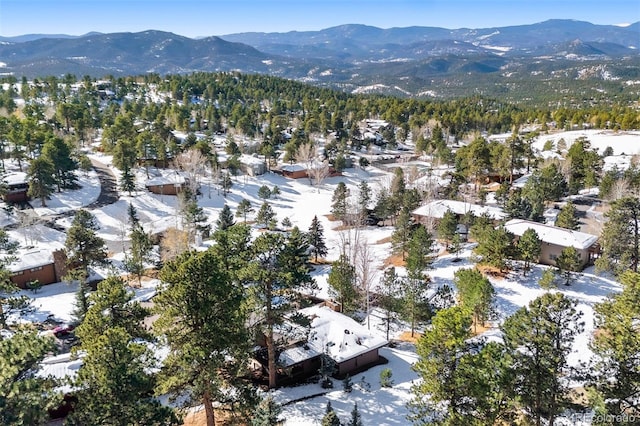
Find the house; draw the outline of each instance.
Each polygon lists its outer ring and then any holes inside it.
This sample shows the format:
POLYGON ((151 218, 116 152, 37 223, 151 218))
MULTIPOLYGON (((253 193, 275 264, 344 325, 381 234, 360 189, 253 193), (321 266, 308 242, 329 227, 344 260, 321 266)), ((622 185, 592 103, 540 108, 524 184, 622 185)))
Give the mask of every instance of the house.
POLYGON ((306 339, 291 346, 280 353, 278 363, 282 373, 294 376, 309 376, 317 373, 321 363, 321 356, 326 353, 336 364, 336 377, 343 377, 348 374, 352 375, 364 370, 380 362, 379 349, 388 344, 387 340, 373 333, 363 325, 321 303, 312 307, 301 309, 299 313, 309 318, 310 322, 310 330, 306 339))
POLYGON ((188 184, 188 178, 178 171, 174 170, 167 174, 155 177, 150 179, 145 182, 145 186, 151 193, 162 195, 176 195, 186 188, 188 184))
POLYGON ((12 172, 5 175, 3 179, 7 186, 7 192, 4 196, 4 201, 14 203, 20 203, 29 201, 28 190, 28 180, 27 173, 23 172, 12 172))
POLYGON ((476 204, 454 200, 435 200, 420 207, 412 211, 412 216, 417 223, 427 223, 435 219, 442 219, 447 211, 451 211, 459 217, 461 217, 470 212, 477 217, 487 214, 491 219, 498 221, 506 218, 506 214, 501 208, 493 206, 483 206, 476 204))
POLYGON ((308 171, 306 166, 301 164, 291 164, 287 165, 283 165, 279 169, 283 176, 294 179, 304 178, 308 177, 308 171))
POLYGON ((566 247, 574 247, 580 255, 581 263, 581 268, 592 263, 599 250, 597 242, 598 236, 554 226, 520 219, 514 219, 505 223, 504 228, 516 236, 521 237, 527 229, 532 229, 535 231, 542 242, 539 263, 555 266, 555 260, 566 247))
POLYGON ((266 164, 264 160, 250 155, 242 154, 239 158, 240 166, 241 170, 245 173, 250 176, 256 176, 264 174, 266 171, 266 164))
POLYGON ((18 247, 15 253, 3 255, 6 264, 6 268, 9 272, 11 281, 20 288, 27 288, 30 283, 36 281, 41 285, 45 285, 62 281, 63 276, 67 274, 67 259, 64 249, 65 233, 40 225, 32 226, 9 231, 10 240, 20 244, 24 243, 24 247, 18 247), (38 247, 33 243, 38 242, 38 247))

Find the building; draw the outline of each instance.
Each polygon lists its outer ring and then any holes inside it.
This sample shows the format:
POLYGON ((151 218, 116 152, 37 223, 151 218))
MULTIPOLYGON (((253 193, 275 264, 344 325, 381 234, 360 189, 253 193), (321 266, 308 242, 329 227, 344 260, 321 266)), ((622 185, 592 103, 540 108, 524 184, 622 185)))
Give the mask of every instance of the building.
POLYGON ((426 225, 432 224, 436 220, 442 219, 447 211, 451 211, 459 218, 469 213, 477 217, 485 215, 496 221, 502 220, 506 218, 506 214, 501 208, 494 206, 484 206, 476 204, 454 200, 435 200, 424 205, 412 211, 412 216, 415 221, 426 225))
POLYGON ((21 244, 14 253, 4 254, 3 256, 6 263, 6 268, 10 273, 10 280, 17 286, 21 288, 27 288, 30 283, 36 281, 41 285, 45 285, 62 281, 63 276, 67 274, 67 259, 64 249, 65 233, 40 225, 33 226, 7 231, 12 242, 21 244))
POLYGON ((3 181, 7 184, 7 192, 4 196, 4 201, 12 203, 20 203, 29 201, 28 190, 28 180, 27 173, 23 172, 12 172, 7 174, 3 177, 3 181))
POLYGON ((295 377, 310 376, 317 373, 321 363, 321 356, 326 353, 336 364, 335 376, 342 377, 355 374, 368 368, 380 362, 379 349, 388 343, 385 339, 373 333, 363 325, 344 315, 322 304, 299 310, 299 313, 309 318, 310 322, 310 328, 307 338, 292 345, 280 353, 278 360, 280 373, 295 377))
POLYGON ((188 178, 181 173, 174 170, 167 174, 151 178, 145 182, 145 186, 151 193, 162 195, 176 195, 182 191, 188 184, 188 178))
POLYGON ((505 223, 505 229, 518 237, 522 236, 526 230, 532 229, 537 233, 539 238, 542 242, 539 263, 554 266, 556 265, 555 260, 566 247, 574 247, 580 255, 581 263, 581 269, 592 263, 599 252, 598 240, 597 236, 554 226, 520 219, 513 219, 505 223))
POLYGON ((266 164, 264 160, 250 155, 243 154, 239 158, 240 167, 242 171, 246 174, 250 176, 256 176, 264 174, 266 171, 266 164))

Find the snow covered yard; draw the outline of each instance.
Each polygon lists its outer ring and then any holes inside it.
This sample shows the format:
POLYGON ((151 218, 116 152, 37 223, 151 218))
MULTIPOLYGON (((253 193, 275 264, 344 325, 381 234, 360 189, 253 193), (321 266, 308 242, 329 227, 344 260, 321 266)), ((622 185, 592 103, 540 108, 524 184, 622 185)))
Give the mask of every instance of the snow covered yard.
MULTIPOLYGON (((410 369, 417 359, 414 345, 404 342, 394 347, 383 348, 380 352, 389 362, 352 377, 354 388, 350 393, 343 392, 341 382, 334 379, 334 389, 328 392, 315 383, 273 391, 275 399, 283 405, 283 417, 286 425, 318 425, 329 400, 340 418, 345 421, 356 402, 365 424, 408 425, 406 403, 411 397, 409 389, 418 376, 410 369), (385 389, 380 386, 380 371, 389 367, 393 373, 393 386, 385 389)), ((329 221, 333 192, 338 182, 345 182, 353 197, 358 195, 358 183, 366 179, 375 194, 377 188, 390 179, 390 174, 377 170, 348 169, 342 177, 327 178, 320 187, 310 186, 308 179, 293 180, 271 173, 255 177, 234 176, 230 194, 224 197, 205 180, 202 185, 198 203, 208 215, 208 223, 214 227, 221 209, 227 203, 233 212, 243 199, 250 200, 254 211, 246 218, 251 222, 263 201, 257 194, 261 185, 278 186, 281 194, 268 200, 277 215, 278 224, 286 217, 303 231, 307 230, 314 216, 320 219, 329 251, 327 261, 337 260, 347 231, 339 228, 340 222, 329 221)), ((119 266, 122 256, 117 247, 124 247, 129 202, 136 207, 143 227, 149 232, 159 232, 179 225, 177 197, 167 195, 155 195, 141 189, 129 195, 121 194, 118 202, 91 210, 100 225, 99 236, 111 243, 111 256, 119 266)), ((620 291, 621 285, 608 276, 598 275, 590 268, 578 275, 571 286, 560 285, 551 291, 561 292, 577 301, 577 309, 583 313, 584 330, 576 339, 569 360, 574 367, 590 360, 591 352, 588 346, 593 330, 593 306, 609 294, 620 291)), ((535 265, 526 275, 518 268, 503 278, 490 277, 496 292, 497 318, 493 327, 483 334, 488 339, 500 339, 499 324, 507 317, 545 292, 537 283, 546 267, 535 265)), ((42 287, 37 293, 26 290, 22 293, 32 298, 34 310, 20 318, 24 321, 40 322, 52 317, 60 321, 70 321, 77 285, 57 283, 42 287)), ((78 173, 81 189, 54 194, 45 208, 39 207, 39 201, 32 202, 36 215, 49 216, 68 212, 90 205, 98 198, 100 185, 95 173, 78 173)), ((602 151, 607 146, 612 146, 615 154, 636 154, 640 152, 640 133, 610 134, 605 139, 602 132, 581 131, 554 134, 553 139, 585 136, 602 151)), ((467 243, 459 255, 459 261, 449 254, 438 257, 428 272, 435 286, 453 285, 454 272, 460 269, 473 267, 472 245, 467 243)), ((389 241, 393 227, 366 227, 359 231, 363 240, 370 244, 373 268, 376 272, 372 288, 376 286, 391 250, 389 241)), ((319 288, 316 296, 329 297, 327 279, 331 266, 319 264, 312 274, 319 288)), ((141 288, 134 290, 139 301, 153 296, 157 280, 147 280, 141 288)), ((371 330, 384 336, 384 330, 372 319, 371 330)), ((68 227, 71 219, 67 217, 57 221, 62 227, 68 227)), ((543 134, 538 140, 541 148, 548 136, 543 134)), ((100 161, 109 164, 109 157, 99 156, 100 161)), ((47 241, 38 241, 38 247, 47 247, 47 241)), ((393 338, 398 338, 402 330, 394 330, 393 338)))

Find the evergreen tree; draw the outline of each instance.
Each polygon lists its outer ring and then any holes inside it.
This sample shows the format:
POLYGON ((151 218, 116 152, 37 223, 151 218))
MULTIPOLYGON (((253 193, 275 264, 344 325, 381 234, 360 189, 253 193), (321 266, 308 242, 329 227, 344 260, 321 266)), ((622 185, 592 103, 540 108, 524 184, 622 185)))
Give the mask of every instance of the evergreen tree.
POLYGON ((530 268, 531 263, 538 261, 541 251, 541 242, 535 230, 529 227, 517 241, 517 250, 519 259, 523 261, 525 274, 530 268))
POLYGON ((353 408, 351 412, 351 416, 350 420, 347 424, 347 426, 363 426, 360 413, 359 414, 357 403, 355 403, 353 408))
POLYGON ((261 224, 266 228, 270 227, 270 224, 276 219, 276 215, 273 209, 269 203, 265 201, 261 206, 261 207, 257 213, 256 218, 256 223, 261 224))
POLYGON ((229 207, 226 203, 222 209, 216 222, 216 229, 222 231, 223 231, 234 225, 235 223, 233 219, 233 216, 229 207))
POLYGON ((251 426, 276 426, 280 425, 284 422, 279 418, 281 414, 282 410, 281 406, 275 401, 271 395, 266 396, 268 397, 263 398, 253 414, 251 421, 251 426))
POLYGON ((617 275, 627 270, 638 271, 638 263, 640 259, 640 199, 633 197, 627 197, 612 202, 610 210, 605 215, 608 219, 605 224, 600 239, 603 255, 595 261, 597 269, 611 271, 617 275))
POLYGON ((250 201, 243 198, 239 203, 236 212, 236 216, 241 217, 243 217, 243 220, 246 224, 247 218, 247 214, 252 212, 254 210, 251 205, 250 201))
POLYGON ((322 225, 316 216, 313 218, 307 234, 312 252, 315 258, 315 261, 317 264, 319 256, 325 256, 328 252, 324 238, 323 233, 323 229, 322 225))
POLYGON ((408 251, 406 261, 406 268, 409 275, 416 277, 422 277, 424 270, 429 268, 434 260, 434 257, 432 252, 433 240, 431 235, 424 226, 418 226, 411 236, 410 240, 407 247, 408 251))
POLYGON ((479 241, 475 251, 481 258, 481 264, 489 265, 498 269, 502 272, 509 267, 508 259, 511 258, 514 250, 513 243, 513 235, 504 228, 504 225, 497 228, 487 230, 479 241))
POLYGON ((355 267, 350 262, 346 255, 341 255, 337 261, 333 262, 332 267, 327 280, 330 287, 330 292, 337 300, 340 303, 342 312, 351 312, 355 307, 358 296, 358 292, 355 285, 356 275, 355 267))
POLYGON ((440 220, 438 224, 438 238, 445 241, 446 248, 448 251, 449 244, 452 240, 457 230, 458 221, 456 215, 451 210, 447 210, 443 216, 440 220))
POLYGON ((347 200, 349 195, 349 191, 344 182, 339 182, 333 194, 332 201, 332 208, 331 212, 335 219, 340 220, 344 220, 346 216, 347 212, 347 200))
POLYGON ((343 389, 344 392, 346 393, 350 393, 353 389, 353 384, 351 378, 349 374, 347 374, 342 381, 343 389))
POLYGON ((538 283, 540 287, 546 290, 548 290, 554 287, 555 277, 555 275, 552 269, 545 269, 538 283))
POLYGON ((595 364, 595 373, 591 380, 603 402, 605 414, 616 416, 627 413, 633 413, 638 411, 640 404, 636 396, 640 391, 640 372, 637 367, 640 350, 640 342, 637 331, 637 322, 640 315, 640 274, 630 271, 626 271, 619 276, 619 280, 623 287, 622 292, 611 296, 595 306, 595 326, 598 331, 594 336, 590 347, 596 355, 595 364))
POLYGON ((409 210, 403 207, 396 221, 395 228, 391 238, 392 242, 392 248, 394 253, 401 255, 403 261, 404 260, 408 249, 408 245, 413 231, 413 221, 409 210))
POLYGON ((583 329, 583 323, 579 322, 582 313, 575 310, 576 303, 560 293, 545 293, 507 319, 502 326, 505 346, 513 358, 513 369, 515 373, 516 393, 526 411, 526 415, 537 425, 541 425, 544 418, 551 425, 557 416, 568 404, 568 384, 571 377, 571 371, 566 359, 571 351, 574 339, 583 329))
POLYGON ((330 401, 327 401, 327 404, 325 414, 322 419, 321 421, 321 425, 324 426, 341 426, 341 423, 335 412, 332 407, 330 401))
POLYGON ((78 265, 78 269, 84 273, 85 277, 88 276, 88 269, 92 264, 103 263, 107 257, 106 246, 104 240, 95 234, 99 227, 95 218, 88 210, 80 209, 75 214, 70 227, 67 232, 67 236, 65 242, 65 247, 67 252, 68 264, 73 266, 78 265))
POLYGON ((29 185, 27 193, 31 198, 40 199, 42 207, 46 207, 46 201, 54 191, 55 180, 54 178, 55 168, 52 162, 48 158, 40 157, 31 161, 28 173, 28 185, 29 185))
POLYGON ((576 215, 576 209, 572 202, 568 201, 565 205, 560 211, 557 217, 555 222, 555 226, 567 229, 574 230, 579 230, 579 221, 576 215))
POLYGON ((253 391, 244 374, 251 341, 247 333, 245 301, 242 286, 234 281, 225 265, 224 256, 211 249, 204 252, 188 252, 165 264, 160 273, 164 286, 155 298, 154 310, 159 316, 154 325, 154 330, 165 338, 170 350, 159 377, 159 392, 178 396, 191 395, 185 403, 193 403, 197 400, 205 406, 207 425, 213 426, 216 421, 212 403, 217 402, 226 405, 231 404, 241 411, 250 407, 254 402, 253 391))
POLYGON ((289 217, 286 217, 282 219, 281 224, 283 229, 288 230, 288 229, 292 228, 293 225, 289 217))
POLYGON ((563 249, 560 254, 555 260, 556 265, 558 268, 560 274, 564 277, 565 281, 565 285, 570 285, 574 278, 574 274, 580 270, 581 264, 581 259, 580 255, 574 247, 570 246, 563 249))
POLYGON ((269 199, 271 196, 271 192, 270 188, 266 185, 262 185, 258 190, 258 191, 257 195, 264 200, 269 199))
POLYGON ((386 339, 389 340, 389 336, 391 323, 395 321, 397 315, 402 309, 400 297, 400 280, 395 271, 395 268, 392 267, 385 270, 378 289, 378 304, 384 312, 383 320, 385 325, 386 339))
POLYGON ((51 378, 40 377, 35 374, 40 367, 41 362, 47 354, 53 351, 55 347, 51 338, 37 335, 34 331, 20 330, 10 337, 0 339, 0 423, 4 425, 42 425, 47 423, 48 419, 47 408, 54 408, 61 401, 61 395, 55 390, 56 382, 51 378))
POLYGON ((495 313, 494 305, 495 291, 489 280, 483 276, 481 272, 476 269, 460 269, 454 273, 454 282, 458 291, 460 300, 463 307, 467 309, 472 313, 474 321, 474 330, 479 322, 484 326, 486 320, 490 319, 495 313))
POLYGON ((283 323, 301 297, 301 292, 306 287, 313 287, 315 281, 309 276, 308 259, 308 245, 298 229, 294 228, 286 239, 282 234, 266 232, 260 235, 255 239, 250 249, 251 258, 246 267, 242 270, 243 279, 250 283, 250 292, 255 311, 261 313, 258 325, 259 330, 265 338, 267 349, 267 368, 269 375, 269 388, 276 387, 276 360, 279 344, 275 339, 274 333, 277 326, 283 323))
POLYGON ((72 156, 72 151, 70 145, 60 138, 54 137, 49 137, 42 147, 41 157, 49 160, 54 167, 55 181, 58 187, 58 193, 63 188, 72 188, 75 183, 76 179, 74 172, 78 167, 76 162, 72 156))
POLYGON ((412 385, 413 398, 409 404, 410 418, 415 424, 424 424, 426 419, 446 424, 454 424, 465 411, 467 400, 466 392, 460 379, 460 359, 472 349, 470 341, 472 320, 465 309, 457 306, 441 310, 433 317, 431 326, 418 341, 416 348, 419 359, 413 368, 422 380, 412 385), (450 423, 444 423, 446 419, 450 419, 450 423))
POLYGON ((380 383, 381 387, 385 388, 392 387, 393 385, 392 375, 392 371, 390 368, 386 368, 380 371, 380 383))
POLYGON ((371 189, 368 184, 366 180, 362 180, 358 187, 359 192, 358 199, 359 212, 360 210, 362 220, 366 219, 369 211, 369 205, 372 198, 372 194, 371 189))

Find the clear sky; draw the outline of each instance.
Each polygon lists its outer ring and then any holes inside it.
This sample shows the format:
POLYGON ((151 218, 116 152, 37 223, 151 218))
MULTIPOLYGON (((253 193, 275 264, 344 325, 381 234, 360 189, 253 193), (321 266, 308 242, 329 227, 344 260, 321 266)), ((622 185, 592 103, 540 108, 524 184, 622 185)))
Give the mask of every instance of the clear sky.
POLYGON ((81 35, 92 31, 105 32, 137 32, 151 29, 171 32, 189 37, 220 35, 242 32, 280 32, 317 30, 344 24, 364 24, 383 28, 417 26, 432 26, 448 28, 482 28, 536 23, 551 19, 572 19, 586 21, 596 24, 620 24, 640 21, 640 0, 378 0, 0 0, 0 36, 13 36, 27 34, 60 34, 81 35))

